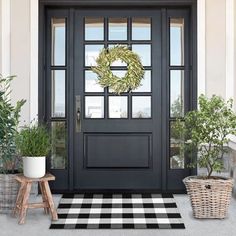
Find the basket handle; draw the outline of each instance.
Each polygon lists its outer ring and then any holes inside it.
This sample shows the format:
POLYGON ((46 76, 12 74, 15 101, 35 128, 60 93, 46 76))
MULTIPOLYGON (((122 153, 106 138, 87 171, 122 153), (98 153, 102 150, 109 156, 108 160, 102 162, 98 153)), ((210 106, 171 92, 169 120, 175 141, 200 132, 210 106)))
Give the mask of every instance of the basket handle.
POLYGON ((211 185, 207 184, 209 185, 205 185, 206 190, 207 189, 211 189, 211 185))

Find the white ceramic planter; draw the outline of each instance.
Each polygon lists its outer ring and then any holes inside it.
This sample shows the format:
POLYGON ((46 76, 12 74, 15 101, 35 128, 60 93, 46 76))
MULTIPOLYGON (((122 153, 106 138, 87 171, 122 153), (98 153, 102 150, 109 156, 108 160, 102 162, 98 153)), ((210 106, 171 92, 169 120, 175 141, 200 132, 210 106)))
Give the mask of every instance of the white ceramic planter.
POLYGON ((24 176, 31 178, 40 178, 44 176, 46 171, 45 156, 40 156, 42 157, 23 157, 23 170, 24 176))

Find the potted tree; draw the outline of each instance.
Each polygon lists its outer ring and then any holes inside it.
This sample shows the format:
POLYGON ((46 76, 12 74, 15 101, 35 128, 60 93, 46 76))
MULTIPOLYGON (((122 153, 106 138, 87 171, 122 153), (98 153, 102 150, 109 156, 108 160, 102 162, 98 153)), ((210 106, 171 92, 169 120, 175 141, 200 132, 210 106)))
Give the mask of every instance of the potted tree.
POLYGON ((44 176, 45 175, 46 167, 46 161, 45 159, 49 152, 51 147, 50 138, 47 128, 45 126, 41 125, 33 124, 35 125, 31 125, 23 127, 19 133, 16 140, 16 144, 19 151, 23 159, 23 170, 24 176, 31 178, 40 178, 44 176))
POLYGON ((185 115, 184 120, 178 120, 177 125, 177 129, 179 133, 185 141, 183 147, 186 154, 190 159, 190 167, 194 167, 198 166, 207 170, 207 175, 203 176, 190 176, 184 179, 183 181, 186 186, 187 192, 190 197, 194 217, 199 218, 225 218, 227 214, 232 192, 233 182, 233 178, 226 178, 218 176, 213 176, 213 172, 221 172, 223 168, 223 156, 229 149, 227 146, 230 139, 230 135, 236 135, 236 114, 232 111, 233 100, 224 101, 221 97, 214 95, 209 99, 202 94, 199 98, 199 110, 191 111, 185 115))
POLYGON ((24 100, 20 100, 16 102, 16 105, 12 105, 10 98, 11 92, 10 85, 11 81, 16 77, 14 76, 10 76, 4 79, 0 74, 0 213, 7 213, 11 212, 14 206, 19 187, 18 183, 15 179, 15 174, 19 172, 20 165, 16 147, 15 143, 17 134, 17 130, 19 123, 21 109, 26 101, 24 100))

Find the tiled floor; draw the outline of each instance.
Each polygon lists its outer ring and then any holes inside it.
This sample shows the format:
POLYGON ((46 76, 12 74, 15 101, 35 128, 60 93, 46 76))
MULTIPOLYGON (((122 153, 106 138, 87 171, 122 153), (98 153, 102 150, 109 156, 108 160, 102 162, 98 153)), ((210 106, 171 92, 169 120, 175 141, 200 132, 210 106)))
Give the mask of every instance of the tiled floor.
MULTIPOLYGON (((184 220, 185 225, 187 229, 169 230, 164 229, 162 230, 96 230, 48 230, 51 222, 49 218, 43 214, 43 209, 29 210, 28 213, 25 225, 18 225, 16 219, 9 216, 4 215, 0 215, 0 236, 12 236, 16 235, 29 236, 63 236, 61 235, 70 236, 76 235, 89 236, 153 236, 200 236, 232 236, 236 235, 236 200, 232 199, 229 211, 229 218, 222 220, 213 219, 215 220, 197 220, 192 217, 191 208, 189 200, 187 195, 174 195, 176 201, 181 214, 184 220)), ((54 195, 54 199, 57 205, 59 201, 61 195, 54 195)))

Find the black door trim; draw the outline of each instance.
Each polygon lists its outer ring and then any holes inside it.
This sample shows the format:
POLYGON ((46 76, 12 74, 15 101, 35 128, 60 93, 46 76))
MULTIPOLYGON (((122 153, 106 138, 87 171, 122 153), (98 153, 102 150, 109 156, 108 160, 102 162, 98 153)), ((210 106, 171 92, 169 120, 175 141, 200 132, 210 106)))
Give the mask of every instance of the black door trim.
POLYGON ((49 6, 60 6, 64 5, 69 6, 93 6, 91 7, 98 6, 129 6, 127 5, 136 6, 190 6, 196 3, 196 0, 144 0, 146 1, 140 0, 39 0, 41 4, 49 6))

